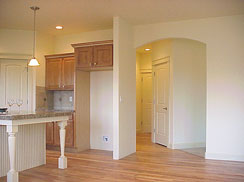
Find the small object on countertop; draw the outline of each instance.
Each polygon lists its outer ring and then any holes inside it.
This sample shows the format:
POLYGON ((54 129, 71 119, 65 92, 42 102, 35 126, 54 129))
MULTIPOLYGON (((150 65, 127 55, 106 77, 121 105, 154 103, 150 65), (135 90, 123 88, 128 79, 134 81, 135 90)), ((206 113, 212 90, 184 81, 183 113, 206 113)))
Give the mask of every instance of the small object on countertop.
POLYGON ((7 112, 8 108, 0 108, 0 114, 7 114, 7 112))

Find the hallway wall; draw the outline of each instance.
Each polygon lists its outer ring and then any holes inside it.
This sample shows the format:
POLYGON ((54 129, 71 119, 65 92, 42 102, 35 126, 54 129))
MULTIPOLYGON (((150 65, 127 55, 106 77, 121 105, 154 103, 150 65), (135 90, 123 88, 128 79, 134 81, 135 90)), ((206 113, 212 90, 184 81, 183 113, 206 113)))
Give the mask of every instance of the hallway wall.
POLYGON ((197 41, 190 40, 186 39, 172 39, 172 44, 173 75, 173 132, 174 133, 173 148, 184 148, 205 147, 206 143, 206 45, 197 41))

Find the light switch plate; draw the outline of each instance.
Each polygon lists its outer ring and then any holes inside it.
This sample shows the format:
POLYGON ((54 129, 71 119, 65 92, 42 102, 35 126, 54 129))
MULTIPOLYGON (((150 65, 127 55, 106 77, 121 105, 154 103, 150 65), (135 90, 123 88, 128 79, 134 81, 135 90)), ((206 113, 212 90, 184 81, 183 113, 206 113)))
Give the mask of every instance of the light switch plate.
POLYGON ((73 100, 72 96, 70 96, 69 99, 70 102, 74 101, 73 100))

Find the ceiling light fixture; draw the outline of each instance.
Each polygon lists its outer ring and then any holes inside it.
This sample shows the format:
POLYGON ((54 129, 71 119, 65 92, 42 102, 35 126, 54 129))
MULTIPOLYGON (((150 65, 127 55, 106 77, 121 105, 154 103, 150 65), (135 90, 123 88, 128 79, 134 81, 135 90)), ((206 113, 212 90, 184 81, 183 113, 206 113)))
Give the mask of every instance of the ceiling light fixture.
POLYGON ((152 49, 146 48, 145 51, 150 51, 152 49))
POLYGON ((36 40, 36 24, 35 26, 36 22, 36 11, 40 9, 39 7, 35 6, 29 8, 34 11, 34 30, 33 45, 33 56, 28 65, 31 66, 38 66, 40 65, 36 58, 35 57, 36 40))
POLYGON ((62 30, 63 28, 63 26, 56 26, 57 31, 58 30, 62 30))

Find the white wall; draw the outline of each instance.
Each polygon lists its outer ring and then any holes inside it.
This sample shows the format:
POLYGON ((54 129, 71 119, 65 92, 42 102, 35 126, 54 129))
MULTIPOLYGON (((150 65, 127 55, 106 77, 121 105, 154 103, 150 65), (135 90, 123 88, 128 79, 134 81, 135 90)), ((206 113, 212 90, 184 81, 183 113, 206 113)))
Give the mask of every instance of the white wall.
MULTIPOLYGON (((30 57, 32 56, 33 48, 33 31, 18 30, 0 29, 0 56, 3 57, 7 56, 10 57, 19 58, 25 57, 30 57)), ((36 67, 36 80, 37 86, 45 86, 45 60, 44 55, 53 53, 53 37, 50 35, 37 32, 36 39, 36 57, 40 63, 40 67, 36 67)))
POLYGON ((113 31, 112 29, 109 29, 105 30, 101 30, 97 31, 85 32, 77 34, 66 35, 56 36, 55 38, 54 49, 54 53, 67 53, 74 52, 74 50, 71 44, 78 43, 90 42, 97 41, 108 40, 112 40, 113 38, 113 31))
POLYGON ((124 157, 132 153, 136 152, 136 60, 136 51, 133 47, 133 34, 131 25, 119 17, 114 17, 114 50, 113 89, 113 99, 114 117, 113 136, 114 134, 113 157, 115 159, 119 159, 124 157))
POLYGON ((113 149, 113 71, 101 71, 99 72, 91 72, 90 83, 90 143, 91 149, 109 150, 112 151, 113 149), (103 136, 105 136, 109 137, 109 138, 108 142, 104 142, 103 140, 103 136))
POLYGON ((45 87, 45 65, 46 61, 44 56, 46 55, 53 54, 54 48, 54 37, 51 35, 44 34, 39 32, 37 32, 36 39, 36 57, 38 60, 40 64, 40 66, 36 67, 36 78, 37 86, 41 86, 45 87))
POLYGON ((3 54, 15 54, 32 55, 33 37, 33 32, 31 31, 16 30, 4 29, 0 29, 0 53, 3 54))
POLYGON ((190 40, 186 39, 172 39, 172 50, 173 72, 173 133, 173 148, 179 148, 205 147, 206 139, 206 45, 197 41, 190 40))
POLYGON ((244 144, 242 140, 244 137, 243 129, 244 131, 244 71, 243 73, 244 64, 243 60, 244 54, 243 48, 244 46, 244 38, 243 34, 244 30, 244 15, 233 16, 184 21, 163 23, 135 26, 134 29, 134 47, 138 47, 147 43, 162 39, 175 37, 176 38, 187 38, 200 41, 206 43, 207 49, 207 116, 206 157, 211 159, 234 160, 239 160, 244 161, 244 144))

